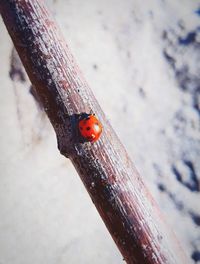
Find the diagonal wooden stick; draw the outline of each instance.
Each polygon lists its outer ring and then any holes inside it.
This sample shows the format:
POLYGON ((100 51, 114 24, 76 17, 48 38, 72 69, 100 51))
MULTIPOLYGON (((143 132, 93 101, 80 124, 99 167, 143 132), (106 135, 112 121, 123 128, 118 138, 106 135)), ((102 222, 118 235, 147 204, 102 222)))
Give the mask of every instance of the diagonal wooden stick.
POLYGON ((126 152, 106 118, 88 85, 85 81, 72 56, 55 22, 46 7, 43 0, 0 0, 0 9, 4 22, 33 85, 34 85, 46 112, 56 132, 60 152, 72 161, 96 207, 127 263, 132 264, 159 264, 163 263, 178 264, 189 263, 181 249, 172 232, 166 225, 152 197, 144 185, 141 178, 129 158, 126 152), (80 113, 89 113, 90 111, 95 112, 103 125, 103 132, 101 137, 96 143, 82 142, 77 132, 77 123, 80 113))

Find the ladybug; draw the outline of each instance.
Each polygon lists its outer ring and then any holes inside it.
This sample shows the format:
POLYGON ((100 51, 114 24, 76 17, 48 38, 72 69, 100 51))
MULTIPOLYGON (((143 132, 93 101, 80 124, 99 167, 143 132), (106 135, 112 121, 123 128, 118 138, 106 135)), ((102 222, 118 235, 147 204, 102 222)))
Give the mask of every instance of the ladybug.
POLYGON ((84 114, 80 119, 78 125, 79 131, 82 137, 88 141, 91 142, 96 142, 99 138, 102 132, 102 125, 98 119, 96 118, 95 114, 84 114))

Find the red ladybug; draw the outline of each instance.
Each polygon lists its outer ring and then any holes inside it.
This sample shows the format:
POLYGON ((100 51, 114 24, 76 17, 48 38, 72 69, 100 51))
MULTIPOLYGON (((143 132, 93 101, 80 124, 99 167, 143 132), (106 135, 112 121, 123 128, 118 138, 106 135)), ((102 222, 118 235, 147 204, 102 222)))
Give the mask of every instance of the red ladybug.
POLYGON ((78 126, 79 127, 79 131, 82 137, 86 139, 86 140, 90 142, 94 142, 98 140, 102 132, 102 125, 99 120, 98 120, 94 114, 90 114, 80 119, 78 126))

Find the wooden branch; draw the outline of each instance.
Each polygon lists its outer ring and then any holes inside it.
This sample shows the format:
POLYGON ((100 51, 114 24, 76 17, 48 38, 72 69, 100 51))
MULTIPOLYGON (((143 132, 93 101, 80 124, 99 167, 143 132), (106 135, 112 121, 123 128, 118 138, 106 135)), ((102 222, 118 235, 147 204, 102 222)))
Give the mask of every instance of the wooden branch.
POLYGON ((60 152, 71 160, 79 174, 90 196, 123 256, 128 264, 159 264, 163 263, 178 264, 189 263, 170 229, 166 225, 152 197, 144 185, 141 178, 129 158, 126 152, 106 118, 88 85, 85 81, 72 56, 55 22, 46 7, 43 0, 0 0, 0 9, 5 24, 31 81, 35 88, 42 102, 56 133, 60 152), (83 142, 77 132, 77 121, 81 113, 88 113, 91 111, 96 114, 103 125, 103 132, 101 138, 95 143, 83 142))

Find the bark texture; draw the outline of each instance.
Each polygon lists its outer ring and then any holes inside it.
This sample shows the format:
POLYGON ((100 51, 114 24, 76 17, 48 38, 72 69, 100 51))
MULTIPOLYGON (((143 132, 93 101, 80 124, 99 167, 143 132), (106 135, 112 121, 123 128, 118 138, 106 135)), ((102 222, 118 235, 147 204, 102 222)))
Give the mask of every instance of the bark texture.
POLYGON ((82 180, 94 204, 127 263, 132 264, 159 264, 163 263, 178 264, 189 263, 170 229, 165 223, 153 198, 144 185, 142 180, 108 121, 76 64, 53 18, 47 9, 43 0, 0 0, 0 9, 4 22, 33 85, 56 132, 60 152, 72 161, 82 180), (81 113, 90 113, 90 111, 96 114, 103 125, 103 133, 99 140, 95 143, 84 142, 77 131, 77 124, 81 113))

